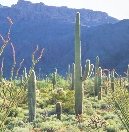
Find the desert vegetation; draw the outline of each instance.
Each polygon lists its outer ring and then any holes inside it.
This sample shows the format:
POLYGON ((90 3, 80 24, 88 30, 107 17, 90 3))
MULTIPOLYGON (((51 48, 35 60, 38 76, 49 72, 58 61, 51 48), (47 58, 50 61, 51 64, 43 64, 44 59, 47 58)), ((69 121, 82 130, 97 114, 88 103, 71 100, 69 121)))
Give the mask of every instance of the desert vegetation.
MULTIPOLYGON (((3 132, 128 132, 129 130, 129 105, 128 107, 129 94, 128 90, 129 86, 129 67, 127 67, 127 71, 122 71, 126 74, 123 77, 117 73, 115 69, 110 70, 108 69, 102 69, 99 64, 99 58, 97 55, 95 64, 90 64, 90 60, 86 60, 84 73, 82 76, 81 56, 80 29, 80 13, 76 13, 75 36, 75 65, 73 62, 71 70, 70 65, 68 65, 68 70, 65 77, 58 74, 58 69, 53 69, 53 73, 50 73, 48 76, 42 77, 40 68, 37 76, 34 69, 38 62, 42 58, 44 49, 41 50, 39 57, 35 60, 35 55, 38 51, 38 45, 33 53, 32 50, 32 66, 27 74, 26 69, 24 66, 23 74, 19 75, 24 59, 20 62, 18 69, 15 70, 16 63, 15 48, 11 42, 12 50, 12 55, 13 63, 11 71, 9 80, 3 77, 4 58, 2 59, 0 73, 0 131, 3 132)), ((9 18, 8 18, 10 26, 6 41, 2 35, 0 35, 3 43, 0 50, 0 56, 4 52, 4 48, 10 43, 10 38, 11 28, 13 21, 9 18)))

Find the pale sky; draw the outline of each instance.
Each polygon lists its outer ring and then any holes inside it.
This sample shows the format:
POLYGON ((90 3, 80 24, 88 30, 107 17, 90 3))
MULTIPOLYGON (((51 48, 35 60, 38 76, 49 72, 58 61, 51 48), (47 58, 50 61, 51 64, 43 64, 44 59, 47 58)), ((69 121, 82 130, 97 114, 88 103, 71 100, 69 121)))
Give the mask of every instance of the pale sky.
MULTIPOLYGON (((125 19, 129 19, 129 0, 25 0, 27 1, 31 1, 33 3, 39 3, 41 2, 45 4, 45 5, 58 6, 66 6, 70 8, 75 8, 79 9, 80 8, 91 9, 95 11, 102 11, 108 13, 108 15, 116 18, 120 20, 125 19)), ((19 1, 17 0, 0 0, 0 4, 4 5, 5 6, 12 6, 10 5, 15 4, 19 1)))

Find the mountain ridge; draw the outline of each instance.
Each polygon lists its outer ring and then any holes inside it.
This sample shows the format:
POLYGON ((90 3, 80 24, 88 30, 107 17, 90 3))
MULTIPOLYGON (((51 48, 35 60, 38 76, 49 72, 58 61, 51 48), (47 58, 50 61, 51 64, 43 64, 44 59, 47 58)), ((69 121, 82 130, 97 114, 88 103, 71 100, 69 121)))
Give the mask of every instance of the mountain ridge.
MULTIPOLYGON (((98 25, 100 25, 108 22, 109 23, 115 23, 119 21, 115 18, 108 16, 108 14, 104 12, 99 11, 95 11, 87 9, 76 9, 64 7, 64 6, 62 7, 48 6, 41 2, 39 3, 33 4, 33 3, 29 1, 20 0, 16 3, 18 4, 14 4, 10 7, 3 9, 4 15, 8 15, 9 17, 13 19, 13 21, 18 20, 18 21, 23 20, 31 20, 40 19, 38 20, 49 19, 56 20, 62 22, 74 22, 75 20, 75 16, 76 12, 80 12, 81 14, 81 23, 87 26, 98 25), (9 14, 4 14, 7 13, 9 14), (8 12, 7 10, 8 8, 8 12)), ((0 9, 1 16, 2 17, 4 17, 2 12, 0 9)))

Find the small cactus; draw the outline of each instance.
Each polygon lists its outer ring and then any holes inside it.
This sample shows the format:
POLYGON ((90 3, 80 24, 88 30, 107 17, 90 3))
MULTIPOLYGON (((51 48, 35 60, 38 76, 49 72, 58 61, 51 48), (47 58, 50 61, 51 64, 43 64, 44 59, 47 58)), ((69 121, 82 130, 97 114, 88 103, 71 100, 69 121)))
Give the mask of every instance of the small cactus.
POLYGON ((54 73, 52 82, 53 86, 53 89, 55 89, 55 86, 57 82, 56 79, 57 73, 57 69, 55 67, 55 72, 54 73))
POLYGON ((61 120, 62 107, 61 102, 57 102, 56 105, 56 109, 57 119, 61 120))

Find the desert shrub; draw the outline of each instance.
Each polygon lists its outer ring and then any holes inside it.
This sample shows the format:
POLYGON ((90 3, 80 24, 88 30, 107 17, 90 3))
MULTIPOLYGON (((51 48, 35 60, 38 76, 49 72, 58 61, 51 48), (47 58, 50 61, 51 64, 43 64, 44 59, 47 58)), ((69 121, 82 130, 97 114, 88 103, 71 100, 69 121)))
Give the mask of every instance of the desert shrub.
POLYGON ((11 117, 7 117, 4 123, 4 125, 6 125, 10 124, 13 119, 11 117))
POLYGON ((110 125, 105 128, 106 132, 117 132, 116 128, 114 127, 116 126, 110 125))
POLYGON ((106 119, 104 120, 113 119, 117 117, 118 116, 114 114, 109 114, 104 117, 106 119))
POLYGON ((66 93, 61 91, 57 92, 58 91, 53 91, 51 94, 51 103, 54 104, 57 102, 64 102, 64 101, 66 97, 66 93))
POLYGON ((22 107, 23 109, 27 109, 28 107, 28 105, 24 104, 18 104, 18 107, 22 107))
POLYGON ((52 85, 51 82, 47 82, 46 80, 41 80, 43 81, 37 81, 36 85, 37 87, 37 89, 45 88, 46 89, 52 89, 52 85))
POLYGON ((41 126, 42 121, 43 123, 43 119, 41 118, 38 118, 34 119, 34 121, 30 124, 35 128, 40 128, 41 126))
POLYGON ((68 90, 66 92, 66 97, 64 101, 62 102, 63 112, 70 114, 74 114, 74 91, 68 90))
POLYGON ((10 132, 28 132, 32 131, 33 127, 30 123, 23 123, 25 124, 21 127, 17 127, 19 126, 14 127, 13 131, 10 132))
POLYGON ((94 96, 94 80, 95 79, 91 78, 88 80, 84 81, 83 85, 84 89, 84 95, 88 95, 87 94, 90 96, 94 96))
POLYGON ((92 103, 92 108, 96 109, 99 108, 100 108, 100 104, 99 104, 95 102, 96 103, 92 103))
POLYGON ((66 127, 65 132, 80 132, 80 131, 78 127, 74 125, 70 125, 66 127))
POLYGON ((104 103, 103 102, 100 106, 101 109, 107 109, 108 108, 108 104, 104 103))
POLYGON ((63 123, 61 121, 57 120, 55 121, 51 121, 47 122, 49 121, 43 122, 41 124, 41 131, 54 132, 58 130, 62 127, 63 123))
MULTIPOLYGON (((56 88, 59 88, 60 87, 64 89, 64 90, 71 89, 71 84, 67 82, 69 81, 66 81, 63 77, 58 74, 57 73, 56 82, 56 88)), ((49 78, 52 85, 53 75, 55 74, 51 73, 53 74, 49 74, 49 78)))
POLYGON ((19 113, 20 115, 20 110, 16 108, 13 107, 12 109, 11 107, 8 117, 17 117, 18 115, 19 113))
POLYGON ((15 127, 13 130, 13 132, 29 132, 30 130, 31 129, 27 128, 15 127))

